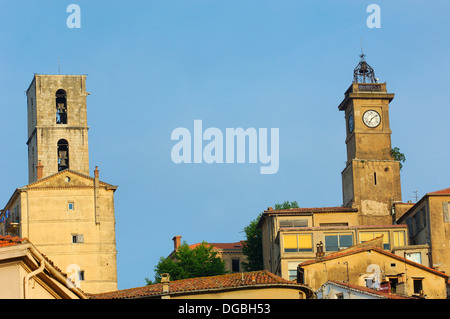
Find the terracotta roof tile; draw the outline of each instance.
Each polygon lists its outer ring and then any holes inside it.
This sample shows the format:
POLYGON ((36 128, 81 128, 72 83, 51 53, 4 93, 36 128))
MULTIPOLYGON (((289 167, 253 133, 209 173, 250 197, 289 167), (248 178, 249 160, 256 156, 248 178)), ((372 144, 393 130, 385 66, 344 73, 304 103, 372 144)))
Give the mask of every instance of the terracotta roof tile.
MULTIPOLYGON (((238 250, 242 249, 243 241, 239 241, 241 242, 229 243, 208 243, 206 244, 211 245, 218 249, 234 249, 238 250)), ((193 249, 200 245, 201 245, 201 243, 197 243, 189 246, 189 248, 193 249)))
MULTIPOLYGON (((169 294, 181 294, 197 292, 202 292, 232 289, 236 288, 255 287, 269 285, 279 285, 297 287, 309 290, 311 289, 305 285, 286 280, 267 271, 254 271, 256 272, 238 273, 217 276, 203 277, 171 281, 169 284, 169 294)), ((163 283, 159 283, 152 285, 141 287, 122 290, 106 293, 89 295, 91 299, 121 299, 158 296, 162 294, 163 283)))
POLYGON ((22 244, 21 243, 27 240, 24 238, 14 237, 7 235, 9 236, 0 236, 0 247, 10 246, 22 244))
POLYGON ((446 188, 444 189, 428 193, 425 195, 450 195, 450 188, 446 188))
POLYGON ((331 207, 319 207, 303 208, 305 207, 299 208, 295 208, 276 210, 266 210, 265 213, 313 213, 340 212, 355 212, 359 211, 355 208, 346 207, 342 206, 335 206, 331 207))

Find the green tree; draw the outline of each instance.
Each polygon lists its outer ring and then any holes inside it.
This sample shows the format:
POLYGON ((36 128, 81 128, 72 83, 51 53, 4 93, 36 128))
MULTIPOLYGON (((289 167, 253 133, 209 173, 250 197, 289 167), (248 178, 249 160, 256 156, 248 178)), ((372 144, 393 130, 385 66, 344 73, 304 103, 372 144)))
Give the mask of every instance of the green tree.
POLYGON ((399 165, 400 169, 401 170, 403 166, 402 163, 403 161, 403 164, 406 160, 406 158, 404 154, 399 151, 401 150, 397 147, 393 147, 395 148, 391 149, 391 154, 393 158, 397 161, 399 161, 399 165))
POLYGON ((213 246, 203 242, 192 250, 186 242, 183 242, 175 253, 172 258, 161 257, 158 264, 154 267, 155 277, 155 281, 153 282, 147 278, 145 278, 148 285, 162 281, 161 280, 161 274, 169 272, 171 280, 177 280, 191 278, 219 275, 225 274, 225 264, 213 249, 213 246))
POLYGON ((256 219, 250 222, 250 224, 245 227, 244 230, 247 239, 243 243, 243 254, 247 256, 247 262, 242 264, 245 271, 254 271, 263 269, 263 264, 262 241, 262 232, 260 228, 257 228, 257 225, 262 215, 262 212, 256 219))
MULTIPOLYGON (((257 226, 263 214, 262 212, 257 218, 251 221, 249 225, 244 228, 244 232, 246 236, 246 239, 243 244, 243 254, 247 256, 247 262, 242 264, 245 271, 252 271, 261 270, 264 268, 263 259, 262 237, 262 233, 261 228, 258 228, 257 226)), ((274 204, 276 210, 286 209, 293 208, 298 208, 298 204, 297 201, 290 202, 286 201, 281 204, 274 204)))
POLYGON ((290 201, 286 201, 282 203, 284 204, 275 204, 275 210, 289 209, 292 208, 298 208, 298 204, 297 201, 289 202, 290 201))

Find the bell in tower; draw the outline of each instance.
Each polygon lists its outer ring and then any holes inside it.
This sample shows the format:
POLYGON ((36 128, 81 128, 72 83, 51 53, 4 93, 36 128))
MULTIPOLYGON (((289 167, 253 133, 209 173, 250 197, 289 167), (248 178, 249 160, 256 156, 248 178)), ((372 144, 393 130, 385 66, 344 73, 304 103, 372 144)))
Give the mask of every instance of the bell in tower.
POLYGON ((58 142, 58 171, 62 171, 69 168, 69 145, 67 141, 63 139, 58 142))
POLYGON ((373 69, 365 60, 365 54, 361 53, 360 58, 362 59, 354 70, 354 78, 353 82, 356 83, 378 83, 378 79, 375 78, 375 74, 373 69))

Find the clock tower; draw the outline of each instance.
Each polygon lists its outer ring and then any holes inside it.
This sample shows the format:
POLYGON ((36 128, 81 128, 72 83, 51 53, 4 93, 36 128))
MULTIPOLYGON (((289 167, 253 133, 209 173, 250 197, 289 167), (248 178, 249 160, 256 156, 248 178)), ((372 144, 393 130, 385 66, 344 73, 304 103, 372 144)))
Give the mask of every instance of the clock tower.
POLYGON ((343 204, 347 207, 356 207, 359 211, 359 224, 364 225, 380 225, 393 223, 392 208, 394 201, 401 201, 400 171, 399 164, 391 155, 391 131, 389 121, 389 103, 394 99, 394 94, 387 92, 386 83, 378 83, 373 70, 366 62, 363 54, 361 54, 361 60, 354 72, 354 81, 345 93, 345 97, 338 107, 340 111, 345 111, 346 129, 347 161, 346 166, 342 173, 343 195, 343 204))

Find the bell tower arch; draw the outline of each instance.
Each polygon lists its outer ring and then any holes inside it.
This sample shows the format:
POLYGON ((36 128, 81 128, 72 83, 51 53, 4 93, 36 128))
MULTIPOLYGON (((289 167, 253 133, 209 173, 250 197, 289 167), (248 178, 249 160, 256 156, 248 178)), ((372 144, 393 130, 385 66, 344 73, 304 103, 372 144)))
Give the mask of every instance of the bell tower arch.
POLYGON ((35 182, 38 178, 36 166, 39 162, 42 166, 42 178, 43 178, 69 168, 89 176, 89 156, 88 141, 87 108, 86 75, 45 75, 35 74, 33 79, 27 91, 28 133, 28 157, 29 183, 35 182))

